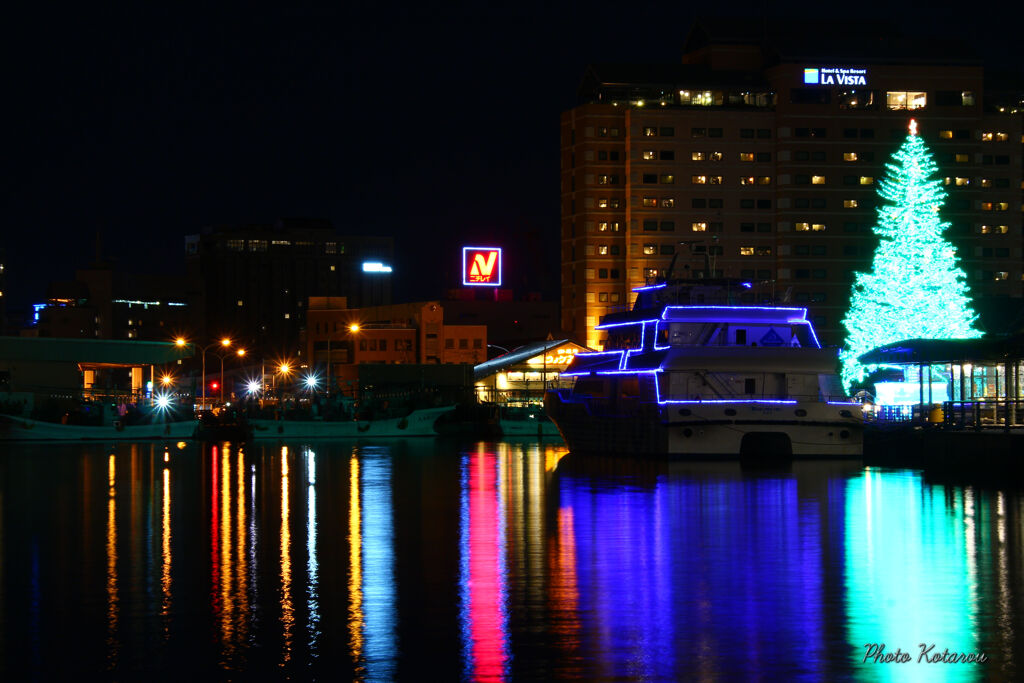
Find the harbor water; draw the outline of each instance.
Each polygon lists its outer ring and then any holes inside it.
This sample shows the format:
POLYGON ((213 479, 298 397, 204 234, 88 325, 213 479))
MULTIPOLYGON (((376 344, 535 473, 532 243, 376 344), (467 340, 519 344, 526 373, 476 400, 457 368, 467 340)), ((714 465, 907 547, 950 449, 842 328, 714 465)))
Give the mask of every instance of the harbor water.
POLYGON ((412 440, 228 444, 6 445, 0 453, 0 680, 509 680, 660 681, 693 680, 1020 680, 1024 675, 1024 492, 1017 488, 949 479, 935 481, 919 470, 872 468, 857 462, 793 462, 772 467, 575 458, 559 442, 412 440))

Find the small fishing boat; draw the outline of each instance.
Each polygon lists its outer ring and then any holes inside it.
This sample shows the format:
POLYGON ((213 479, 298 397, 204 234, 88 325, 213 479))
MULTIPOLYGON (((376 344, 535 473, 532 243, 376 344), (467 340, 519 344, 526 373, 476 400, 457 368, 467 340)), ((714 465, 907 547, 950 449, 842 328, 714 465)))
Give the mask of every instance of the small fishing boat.
POLYGON ((413 437, 436 436, 438 432, 434 424, 441 416, 454 410, 454 405, 416 410, 405 416, 366 420, 280 419, 249 419, 248 424, 252 431, 252 438, 256 440, 277 439, 314 439, 404 437, 413 437))

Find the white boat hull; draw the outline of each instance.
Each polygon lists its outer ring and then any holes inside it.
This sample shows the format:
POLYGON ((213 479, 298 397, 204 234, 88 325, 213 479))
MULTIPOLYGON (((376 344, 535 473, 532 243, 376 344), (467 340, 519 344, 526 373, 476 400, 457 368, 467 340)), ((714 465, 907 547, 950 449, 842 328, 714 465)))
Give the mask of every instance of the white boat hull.
POLYGON ((0 441, 136 441, 160 439, 171 440, 185 440, 194 438, 198 424, 195 420, 161 423, 119 426, 115 425, 94 426, 58 424, 11 416, 0 416, 0 441))
POLYGON ((860 407, 854 404, 829 404, 821 402, 775 403, 755 403, 743 401, 676 404, 638 404, 629 409, 619 406, 615 412, 602 410, 600 403, 564 401, 556 394, 548 394, 547 412, 557 425, 571 452, 599 454, 631 454, 684 459, 729 459, 741 457, 844 458, 860 458, 863 450, 863 424, 860 407))
POLYGON ((278 420, 253 419, 249 420, 254 440, 281 439, 391 438, 400 437, 421 437, 438 435, 434 425, 440 416, 453 410, 453 406, 417 410, 405 417, 365 421, 278 420))

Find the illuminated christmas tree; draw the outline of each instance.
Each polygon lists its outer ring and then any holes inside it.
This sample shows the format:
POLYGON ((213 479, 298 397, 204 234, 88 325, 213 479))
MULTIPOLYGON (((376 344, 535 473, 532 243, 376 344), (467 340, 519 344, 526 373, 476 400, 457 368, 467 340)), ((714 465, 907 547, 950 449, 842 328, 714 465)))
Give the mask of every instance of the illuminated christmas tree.
POLYGON ((981 333, 973 327, 977 317, 972 308, 965 274, 958 265, 955 248, 941 235, 950 224, 940 220, 939 211, 947 195, 940 180, 933 177, 938 170, 925 143, 917 134, 915 121, 911 120, 909 135, 887 165, 887 177, 879 182, 878 193, 886 203, 878 211, 878 221, 873 230, 880 238, 870 273, 856 273, 849 310, 842 323, 848 332, 845 348, 840 353, 844 386, 863 380, 875 367, 861 365, 856 358, 872 349, 893 342, 916 338, 945 339, 978 337, 981 333))

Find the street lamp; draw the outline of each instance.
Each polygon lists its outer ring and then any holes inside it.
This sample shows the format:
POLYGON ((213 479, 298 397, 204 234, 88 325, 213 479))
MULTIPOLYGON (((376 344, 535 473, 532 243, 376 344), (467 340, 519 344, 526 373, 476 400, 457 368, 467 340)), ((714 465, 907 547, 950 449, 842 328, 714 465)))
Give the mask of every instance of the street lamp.
MULTIPOLYGON (((219 356, 221 361, 220 374, 220 403, 224 404, 224 359, 227 354, 222 352, 219 356)), ((245 348, 241 348, 236 351, 236 355, 240 358, 245 356, 246 352, 245 348)))
MULTIPOLYGON (((231 346, 232 342, 230 338, 225 337, 201 348, 202 370, 202 375, 201 382, 202 386, 201 403, 201 409, 205 410, 206 406, 206 368, 205 355, 206 351, 218 345, 225 349, 231 346)), ((176 341, 176 345, 180 347, 185 345, 185 340, 179 337, 176 341)), ((223 384, 223 356, 222 359, 222 376, 221 387, 223 384)), ((223 392, 221 388, 221 396, 223 396, 223 392)))

